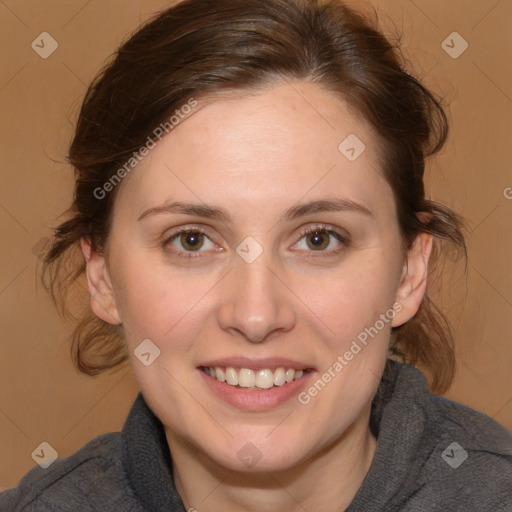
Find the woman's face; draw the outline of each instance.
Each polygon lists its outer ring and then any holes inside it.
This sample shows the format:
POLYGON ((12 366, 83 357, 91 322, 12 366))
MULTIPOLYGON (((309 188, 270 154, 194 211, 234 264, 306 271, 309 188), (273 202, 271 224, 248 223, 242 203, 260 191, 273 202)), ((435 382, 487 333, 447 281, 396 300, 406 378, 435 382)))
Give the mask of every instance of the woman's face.
POLYGON ((386 360, 391 326, 400 325, 415 313, 423 292, 406 276, 392 191, 379 170, 376 141, 367 125, 348 111, 345 103, 316 85, 300 82, 280 85, 256 95, 219 99, 200 106, 164 138, 122 182, 115 204, 107 267, 101 255, 93 255, 88 268, 93 310, 106 321, 123 323, 135 376, 148 404, 167 428, 168 439, 181 441, 227 468, 238 470, 274 470, 290 468, 334 445, 357 424, 368 431, 368 411, 386 360))

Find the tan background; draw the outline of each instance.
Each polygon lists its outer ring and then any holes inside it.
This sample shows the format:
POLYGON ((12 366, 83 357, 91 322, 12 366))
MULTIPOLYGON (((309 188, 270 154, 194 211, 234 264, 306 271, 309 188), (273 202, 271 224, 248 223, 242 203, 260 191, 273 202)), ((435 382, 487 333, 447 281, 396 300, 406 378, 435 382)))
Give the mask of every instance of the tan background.
MULTIPOLYGON (((43 440, 50 443, 61 456, 68 455, 99 434, 120 429, 138 389, 128 369, 93 379, 78 374, 70 364, 68 336, 72 327, 59 318, 36 277, 37 251, 71 200, 73 172, 64 161, 78 107, 87 84, 123 38, 152 13, 170 4, 161 0, 46 0, 0 0, 0 46, 3 50, 0 71, 1 152, 0 227, 1 232, 0 267, 0 489, 13 485, 35 464, 30 455, 43 440), (30 46, 43 31, 49 32, 60 46, 48 59, 42 59, 30 46)), ((511 41, 512 3, 507 0, 385 0, 373 2, 385 23, 392 21, 403 28, 405 49, 418 76, 451 103, 452 134, 446 149, 427 173, 430 196, 458 210, 468 219, 470 257, 466 282, 459 266, 448 271, 442 282, 445 287, 441 299, 455 328, 459 366, 457 377, 447 396, 487 413, 507 427, 512 429, 512 348, 510 333, 512 327, 511 218, 512 206, 511 141, 512 73, 508 64, 511 41), (467 50, 455 60, 440 45, 455 30, 470 44, 467 50)))

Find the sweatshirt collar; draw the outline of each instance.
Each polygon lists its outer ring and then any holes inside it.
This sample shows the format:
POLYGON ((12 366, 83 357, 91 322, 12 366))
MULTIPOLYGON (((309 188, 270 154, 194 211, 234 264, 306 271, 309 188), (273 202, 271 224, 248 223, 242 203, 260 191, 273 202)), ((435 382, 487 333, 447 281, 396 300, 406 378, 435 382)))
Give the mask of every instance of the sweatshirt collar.
POLYGON ((370 510, 398 510, 410 498, 411 490, 416 487, 426 459, 435 446, 435 441, 438 437, 438 423, 435 418, 436 413, 425 378, 417 368, 388 359, 386 369, 373 404, 371 422, 372 430, 377 437, 377 446, 373 461, 364 481, 346 512, 366 512, 370 510))
POLYGON ((175 487, 172 472, 172 463, 163 425, 160 421, 148 407, 141 393, 139 393, 130 411, 122 430, 123 444, 123 464, 126 474, 131 486, 144 509, 150 512, 164 511, 175 512, 186 512, 182 501, 175 487))

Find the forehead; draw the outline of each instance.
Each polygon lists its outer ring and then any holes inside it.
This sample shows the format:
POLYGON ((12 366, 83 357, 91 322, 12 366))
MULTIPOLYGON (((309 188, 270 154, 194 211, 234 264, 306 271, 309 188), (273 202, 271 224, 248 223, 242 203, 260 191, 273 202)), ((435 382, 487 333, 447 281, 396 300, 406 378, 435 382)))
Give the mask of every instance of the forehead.
POLYGON ((307 196, 308 200, 334 193, 354 201, 372 204, 375 210, 388 208, 393 195, 379 168, 379 154, 376 139, 367 123, 353 112, 344 100, 314 84, 298 82, 278 85, 255 94, 239 94, 235 96, 200 101, 191 114, 158 143, 124 180, 116 203, 129 204, 134 215, 144 209, 168 201, 182 200, 217 204, 243 212, 252 206, 260 210, 263 205, 289 206, 307 196), (356 159, 347 158, 347 146, 353 146, 358 153, 365 148, 356 159))

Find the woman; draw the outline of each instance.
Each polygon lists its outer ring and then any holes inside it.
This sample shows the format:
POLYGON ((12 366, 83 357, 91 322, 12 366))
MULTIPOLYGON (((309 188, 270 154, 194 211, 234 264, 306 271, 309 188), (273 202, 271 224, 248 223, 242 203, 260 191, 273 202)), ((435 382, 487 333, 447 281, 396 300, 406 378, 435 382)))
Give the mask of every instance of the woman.
POLYGON ((424 368, 434 392, 444 392, 454 375, 452 339, 444 317, 434 310, 426 292, 429 261, 440 240, 450 241, 466 253, 461 220, 452 210, 426 199, 422 180, 426 158, 441 149, 447 134, 446 116, 438 100, 402 68, 394 48, 370 22, 339 1, 265 0, 187 0, 162 13, 132 36, 88 89, 68 158, 76 170, 76 189, 69 219, 58 227, 45 266, 48 287, 61 305, 74 282, 86 276, 91 306, 76 328, 72 349, 78 369, 92 375, 117 366, 129 358, 141 391, 121 432, 102 435, 68 458, 29 472, 16 487, 0 496, 0 510, 241 511, 355 511, 512 510, 512 440, 509 432, 482 413, 430 393, 424 376, 413 364, 424 368))

